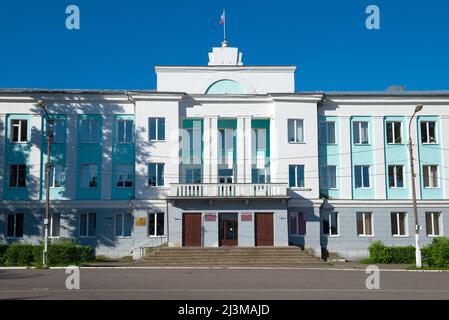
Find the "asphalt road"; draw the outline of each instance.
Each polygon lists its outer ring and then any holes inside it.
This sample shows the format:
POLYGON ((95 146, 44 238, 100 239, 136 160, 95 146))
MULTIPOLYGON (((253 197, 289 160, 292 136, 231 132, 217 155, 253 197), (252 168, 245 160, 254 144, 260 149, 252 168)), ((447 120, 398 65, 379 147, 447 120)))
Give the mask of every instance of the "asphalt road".
POLYGON ((40 270, 0 270, 0 299, 167 299, 171 300, 184 299, 200 300, 217 299, 235 300, 246 299, 377 299, 449 299, 449 272, 427 272, 381 271, 379 275, 380 283, 380 290, 367 290, 365 284, 368 274, 360 270, 339 270, 317 269, 312 270, 284 269, 224 269, 80 269, 80 290, 67 290, 65 284, 67 276, 64 269, 40 270))

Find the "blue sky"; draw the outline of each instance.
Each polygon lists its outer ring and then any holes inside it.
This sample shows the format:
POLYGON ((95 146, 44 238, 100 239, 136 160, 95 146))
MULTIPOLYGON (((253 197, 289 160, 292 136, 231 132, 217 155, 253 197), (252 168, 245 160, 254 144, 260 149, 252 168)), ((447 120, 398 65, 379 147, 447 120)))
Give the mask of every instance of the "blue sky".
POLYGON ((222 39, 222 29, 218 22, 222 8, 226 8, 228 36, 231 45, 239 47, 244 52, 243 59, 245 65, 297 65, 296 91, 312 91, 383 90, 390 85, 405 85, 408 90, 449 90, 449 0, 410 1, 402 0, 373 0, 369 1, 347 0, 294 0, 290 1, 240 0, 59 0, 52 1, 17 0, 0 2, 0 88, 155 89, 154 65, 207 65, 207 54, 213 46, 218 46, 222 39), (81 13, 81 30, 70 31, 65 28, 65 8, 71 4, 79 5, 81 13), (365 8, 371 4, 378 5, 381 11, 381 30, 367 30, 365 26, 365 8))

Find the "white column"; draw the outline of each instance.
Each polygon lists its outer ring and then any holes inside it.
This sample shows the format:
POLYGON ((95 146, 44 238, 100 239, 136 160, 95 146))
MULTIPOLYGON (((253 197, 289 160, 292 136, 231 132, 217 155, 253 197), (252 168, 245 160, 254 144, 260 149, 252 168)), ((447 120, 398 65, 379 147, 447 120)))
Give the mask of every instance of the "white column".
POLYGON ((203 183, 215 183, 218 181, 217 170, 218 166, 217 153, 218 147, 217 134, 218 116, 205 116, 203 120, 204 122, 204 131, 203 136, 204 146, 203 153, 204 151, 203 172, 203 183))
POLYGON ((42 147, 42 119, 40 115, 32 115, 31 122, 31 145, 29 159, 30 166, 29 167, 29 196, 31 200, 39 200, 40 195, 41 179, 41 152, 43 152, 42 147))
POLYGON ((66 117, 67 132, 66 149, 65 175, 67 183, 65 184, 66 194, 67 199, 75 200, 76 196, 76 191, 77 183, 76 185, 77 174, 81 168, 78 168, 77 159, 77 143, 78 139, 77 122, 78 118, 76 114, 68 114, 66 117))
POLYGON ((104 116, 102 130, 103 153, 102 156, 101 173, 102 177, 101 182, 101 199, 106 200, 111 200, 111 189, 113 172, 112 163, 112 154, 113 132, 113 115, 108 114, 104 116))
POLYGON ((371 186, 375 188, 375 199, 386 199, 386 171, 385 160, 384 137, 384 132, 383 117, 373 117, 373 128, 374 142, 373 146, 374 152, 374 161, 375 165, 373 165, 370 173, 372 176, 371 180, 373 185, 371 186))
MULTIPOLYGON (((448 164, 449 156, 449 140, 446 134, 441 134, 442 152, 442 159, 443 167, 441 171, 442 173, 443 171, 443 178, 447 179, 449 176, 449 162, 448 164)), ((441 119, 441 127, 440 131, 441 133, 448 132, 445 130, 449 128, 449 118, 445 116, 444 115, 441 119)), ((449 184, 447 180, 442 180, 440 181, 444 186, 444 199, 448 199, 449 197, 449 184)))
POLYGON ((245 173, 244 182, 247 183, 251 183, 252 181, 252 172, 251 174, 252 166, 252 133, 251 118, 252 117, 248 116, 244 118, 244 127, 245 131, 244 132, 245 150, 244 163, 245 173))
POLYGON ((340 117, 340 130, 339 134, 340 144, 340 166, 339 170, 340 174, 340 183, 339 188, 341 191, 341 199, 352 199, 352 183, 351 176, 352 178, 351 161, 351 142, 352 140, 350 126, 350 117, 340 117))
POLYGON ((271 182, 279 183, 280 182, 288 182, 288 178, 284 177, 279 177, 279 171, 283 171, 279 167, 279 163, 282 163, 278 160, 279 156, 278 143, 279 132, 278 134, 277 122, 275 117, 270 117, 270 133, 269 137, 270 141, 270 168, 271 182), (280 181, 284 179, 286 181, 280 181))
POLYGON ((4 197, 3 193, 4 187, 4 179, 5 171, 4 173, 5 163, 5 155, 6 137, 7 133, 6 132, 6 117, 3 113, 3 115, 0 115, 0 156, 0 168, 0 199, 1 201, 4 197))
POLYGON ((246 171, 245 164, 246 156, 245 151, 246 147, 245 130, 245 118, 240 115, 237 119, 237 139, 236 137, 237 144, 236 149, 237 147, 236 155, 237 153, 237 183, 244 183, 246 179, 245 180, 246 171))

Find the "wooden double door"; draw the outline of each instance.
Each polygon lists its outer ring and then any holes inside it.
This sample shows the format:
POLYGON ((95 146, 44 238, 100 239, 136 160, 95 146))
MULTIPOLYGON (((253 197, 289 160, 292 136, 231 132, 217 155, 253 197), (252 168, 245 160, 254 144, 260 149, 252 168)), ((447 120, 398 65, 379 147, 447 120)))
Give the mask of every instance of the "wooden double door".
POLYGON ((182 229, 183 235, 183 246, 202 246, 202 213, 183 213, 183 225, 182 229))
POLYGON ((255 213, 255 246, 274 246, 274 218, 273 213, 255 213))

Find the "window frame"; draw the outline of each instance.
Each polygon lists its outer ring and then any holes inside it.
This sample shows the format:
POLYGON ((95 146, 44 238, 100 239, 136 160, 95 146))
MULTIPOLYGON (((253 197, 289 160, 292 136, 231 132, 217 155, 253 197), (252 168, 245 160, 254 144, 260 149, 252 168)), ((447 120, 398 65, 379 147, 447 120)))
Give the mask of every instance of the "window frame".
POLYGON ((370 121, 362 120, 354 120, 353 122, 352 120, 353 139, 353 144, 358 146, 362 145, 363 146, 370 145, 370 121), (362 129, 362 123, 366 123, 367 125, 367 133, 366 138, 367 136, 367 141, 366 143, 362 143, 362 133, 361 135, 362 129), (356 142, 355 137, 356 137, 354 127, 357 123, 358 125, 358 138, 359 142, 356 142))
POLYGON ((320 185, 320 189, 327 190, 338 190, 339 188, 337 172, 338 165, 321 165, 320 168, 320 177, 319 181, 320 185), (329 187, 330 184, 328 180, 326 186, 323 186, 322 183, 323 176, 322 178, 323 170, 326 169, 326 178, 329 178, 329 169, 330 167, 334 167, 335 169, 335 187, 329 187))
POLYGON ((323 226, 322 231, 324 236, 331 237, 340 237, 340 217, 339 212, 333 211, 326 213, 327 219, 323 219, 323 226), (332 215, 335 215, 336 217, 336 231, 337 231, 334 235, 332 232, 332 223, 334 220, 333 221, 332 215), (324 226, 324 221, 327 221, 328 225, 328 228, 327 233, 325 233, 324 226))
POLYGON ((62 165, 60 164, 51 164, 50 169, 50 176, 49 187, 52 189, 59 189, 63 187, 64 181, 64 170, 62 165), (61 173, 60 180, 60 186, 55 186, 56 177, 55 173, 56 171, 56 167, 60 167, 61 168, 60 173, 61 173))
POLYGON ((82 238, 96 238, 97 230, 97 223, 96 218, 97 214, 94 212, 89 212, 87 213, 80 213, 79 216, 79 237, 82 238), (81 224, 82 219, 80 217, 84 215, 86 216, 86 235, 82 235, 81 232, 82 231, 81 224), (91 219, 92 214, 95 218, 95 224, 94 222, 95 228, 95 232, 93 235, 88 233, 91 229, 90 226, 92 222, 91 219))
POLYGON ((126 221, 127 217, 131 218, 134 223, 132 213, 122 212, 117 212, 115 213, 114 214, 114 237, 117 238, 132 238, 133 230, 133 222, 132 224, 131 222, 129 235, 125 235, 126 221), (118 216, 121 216, 121 232, 119 236, 117 233, 117 222, 118 216))
POLYGON ((151 142, 165 142, 166 140, 166 118, 164 117, 149 117, 148 120, 148 141, 151 142), (159 125, 160 127, 159 121, 163 119, 164 125, 163 139, 160 139, 159 134, 159 125), (151 125, 151 120, 154 119, 155 121, 155 139, 151 139, 151 130, 152 126, 151 125))
POLYGON ((60 235, 61 225, 61 215, 58 211, 57 213, 53 213, 50 215, 49 224, 49 237, 52 238, 57 239, 61 237, 60 235), (55 215, 58 216, 58 227, 59 225, 58 235, 54 235, 54 217, 55 215))
POLYGON ((147 165, 148 174, 147 175, 147 185, 148 187, 157 188, 161 188, 165 187, 165 163, 159 162, 152 162, 147 165), (150 185, 150 165, 155 165, 155 170, 156 184, 154 185, 150 185), (158 184, 159 182, 159 166, 162 165, 163 167, 162 180, 162 184, 158 184))
POLYGON ((288 220, 289 228, 289 234, 292 236, 306 236, 307 234, 306 221, 306 216, 305 212, 301 212, 295 211, 293 212, 289 212, 289 222, 288 220), (293 216, 295 216, 296 226, 296 233, 293 233, 292 230, 291 220, 293 216), (304 227, 302 228, 301 227, 301 221, 305 222, 304 223, 304 227), (301 228, 304 232, 302 234, 301 232, 301 228), (301 220, 300 216, 302 216, 301 220))
POLYGON ((438 125, 437 121, 433 120, 421 120, 419 121, 420 129, 420 133, 421 137, 420 138, 421 144, 425 145, 430 144, 430 145, 434 144, 438 144, 438 125), (434 138, 434 142, 431 142, 430 135, 430 128, 429 123, 431 123, 431 122, 435 123, 435 127, 434 132, 435 136, 434 138), (424 142, 423 139, 422 125, 424 123, 426 124, 426 128, 427 140, 428 141, 424 142))
POLYGON ((422 169, 423 175, 422 173, 423 188, 426 189, 439 189, 440 187, 440 177, 439 172, 440 174, 439 165, 431 164, 424 164, 422 165, 422 169), (437 185, 435 186, 431 186, 430 183, 432 180, 430 174, 430 168, 432 167, 436 167, 436 179, 437 185), (429 186, 426 186, 425 183, 425 175, 427 172, 428 178, 429 186), (428 167, 428 170, 425 170, 425 167, 428 167))
MULTIPOLYGON (((83 189, 95 189, 99 187, 99 177, 98 164, 92 163, 86 163, 84 164, 80 164, 80 188, 83 189), (83 167, 89 167, 91 166, 95 166, 96 170, 96 173, 97 183, 95 187, 86 186, 88 187, 83 186, 83 167)), ((90 184, 90 179, 89 181, 89 186, 90 184)))
POLYGON ((85 118, 81 118, 80 121, 80 131, 81 129, 80 136, 80 143, 85 144, 96 144, 100 143, 101 139, 101 133, 100 135, 101 127, 100 122, 98 118, 91 117, 87 117, 85 118), (83 131, 83 122, 85 121, 89 121, 89 137, 88 141, 83 141, 84 136, 83 131), (92 126, 92 122, 96 122, 97 124, 97 129, 96 127, 97 133, 97 140, 95 141, 92 140, 92 131, 93 133, 92 126))
POLYGON ((135 172, 134 165, 132 164, 116 164, 114 167, 114 187, 120 189, 127 189, 134 188, 135 172), (132 177, 131 182, 131 186, 126 186, 126 182, 130 180, 123 180, 123 186, 119 186, 117 185, 119 181, 119 179, 118 181, 119 176, 124 175, 124 171, 120 171, 119 168, 124 168, 122 167, 126 167, 131 168, 130 173, 126 173, 127 176, 131 175, 132 177), (122 174, 119 173, 122 172, 122 174))
POLYGON ((387 169, 388 179, 388 188, 391 189, 405 189, 406 187, 406 180, 404 174, 404 165, 399 165, 391 164, 393 165, 388 165, 387 169), (399 167, 402 168, 402 187, 398 186, 398 172, 397 168, 399 167), (390 167, 393 167, 393 176, 394 186, 390 186, 390 167))
POLYGON ((54 144, 63 144, 64 142, 65 120, 62 118, 49 118, 51 119, 47 120, 47 124, 49 127, 52 134, 51 139, 51 143, 54 144), (60 135, 54 133, 58 132, 54 129, 59 127, 54 124, 56 124, 59 123, 60 125, 60 131, 61 129, 60 135), (55 140, 55 138, 56 137, 59 139, 55 140))
POLYGON ((320 121, 319 126, 320 133, 319 138, 320 144, 327 145, 335 145, 337 144, 336 129, 336 121, 332 121, 323 120, 325 121, 320 121), (333 136, 334 138, 334 142, 329 142, 329 124, 333 124, 334 128, 333 130, 334 134, 333 136), (326 137, 325 141, 323 141, 321 126, 322 128, 322 125, 325 125, 325 129, 326 137))
MULTIPOLYGON (((391 215, 393 215, 393 213, 396 217, 397 234, 395 234, 392 232, 392 237, 397 238, 402 238, 400 237, 406 238, 404 237, 409 237, 408 217, 408 213, 407 212, 399 211, 394 211, 390 213, 390 224, 391 222, 391 215), (400 214, 404 214, 404 235, 400 234, 400 214)), ((393 230, 393 225, 391 225, 391 231, 394 231, 393 230)))
POLYGON ((20 144, 27 143, 29 142, 28 125, 29 120, 27 119, 17 118, 19 119, 10 119, 10 142, 16 144, 20 144), (22 126, 22 122, 26 122, 26 133, 25 131, 26 138, 27 139, 23 140, 22 126), (14 127, 18 126, 18 132, 17 136, 18 140, 14 142, 14 127), (12 122, 17 121, 20 123, 16 125, 12 122))
POLYGON ((367 238, 373 237, 375 236, 374 227, 374 216, 373 212, 369 212, 363 211, 361 212, 356 212, 356 223, 357 229, 356 227, 357 236, 360 237, 369 237, 367 238), (371 218, 370 217, 371 229, 371 234, 367 234, 366 231, 366 218, 365 218, 367 214, 369 214, 371 218), (357 222, 360 215, 362 216, 362 232, 360 235, 359 232, 357 222))
POLYGON ((290 164, 289 167, 289 188, 292 189, 301 189, 305 188, 306 184, 305 177, 305 165, 301 164, 290 164), (303 175, 302 178, 303 184, 302 186, 298 185, 298 179, 299 177, 298 170, 301 166, 302 168, 303 175), (294 186, 290 186, 290 168, 293 167, 294 167, 294 186))
POLYGON ((288 143, 291 144, 304 144, 306 139, 305 138, 305 122, 303 118, 291 118, 287 119, 287 127, 288 135, 287 133, 288 143), (298 126, 297 124, 299 120, 302 124, 302 141, 299 141, 297 132, 298 126), (290 137, 290 123, 293 123, 293 138, 294 138, 291 142, 290 137))
POLYGON ((370 172, 371 166, 369 165, 354 165, 354 188, 357 189, 371 189, 372 187, 370 175, 371 175, 370 172), (361 169, 360 175, 361 179, 361 186, 359 187, 357 187, 356 182, 356 176, 357 178, 356 169, 359 168, 361 169), (364 186, 364 180, 365 176, 363 168, 366 168, 364 167, 368 168, 368 182, 369 186, 364 186))
POLYGON ((404 144, 403 125, 402 121, 396 120, 388 120, 390 121, 386 121, 386 141, 388 145, 397 145, 404 144), (396 134, 395 127, 398 123, 400 127, 399 133, 400 131, 400 142, 395 142, 396 140, 396 134), (391 136, 393 140, 394 141, 390 142, 388 140, 388 125, 391 124, 391 130, 392 128, 391 136))
POLYGON ((119 118, 117 119, 116 120, 116 143, 119 144, 133 144, 134 142, 134 121, 133 119, 129 119, 119 118), (124 134, 123 141, 120 141, 119 128, 120 123, 124 123, 123 134, 124 134), (131 122, 131 140, 129 141, 128 142, 126 138, 128 137, 127 132, 127 123, 128 123, 131 122))
POLYGON ((23 239, 24 237, 25 223, 25 215, 24 213, 8 212, 7 214, 6 212, 5 235, 5 239, 23 239), (9 236, 8 233, 9 219, 10 215, 14 217, 13 236, 9 236), (17 227, 17 215, 21 215, 22 217, 22 225, 21 236, 17 236, 18 232, 17 227))
POLYGON ((9 164, 9 177, 8 175, 9 180, 8 184, 8 188, 13 189, 22 189, 27 188, 27 173, 28 165, 24 164, 20 164, 12 163, 14 164, 9 164), (12 168, 14 166, 18 167, 16 168, 15 185, 11 186, 12 168), (19 182, 21 181, 20 177, 20 173, 23 172, 24 172, 24 179, 23 177, 24 185, 20 187, 19 182), (20 170, 21 165, 25 167, 25 170, 23 171, 20 170))
POLYGON ((165 233, 167 232, 165 231, 166 223, 165 212, 148 212, 147 216, 148 218, 147 237, 152 238, 161 238, 166 236, 165 233), (162 216, 162 223, 163 221, 162 230, 162 234, 158 234, 158 229, 157 225, 158 219, 158 215, 162 216), (154 226, 154 233, 150 235, 150 220, 153 220, 154 226), (153 218, 152 219, 149 217, 153 216, 153 218))
POLYGON ((443 217, 442 213, 437 211, 427 211, 429 212, 425 212, 426 230, 426 236, 432 238, 440 237, 444 236, 443 227, 443 220, 442 222, 443 217), (438 225, 439 233, 435 235, 435 215, 439 216, 438 217, 438 225), (428 233, 429 229, 429 227, 427 223, 427 215, 431 215, 431 233, 428 233))

